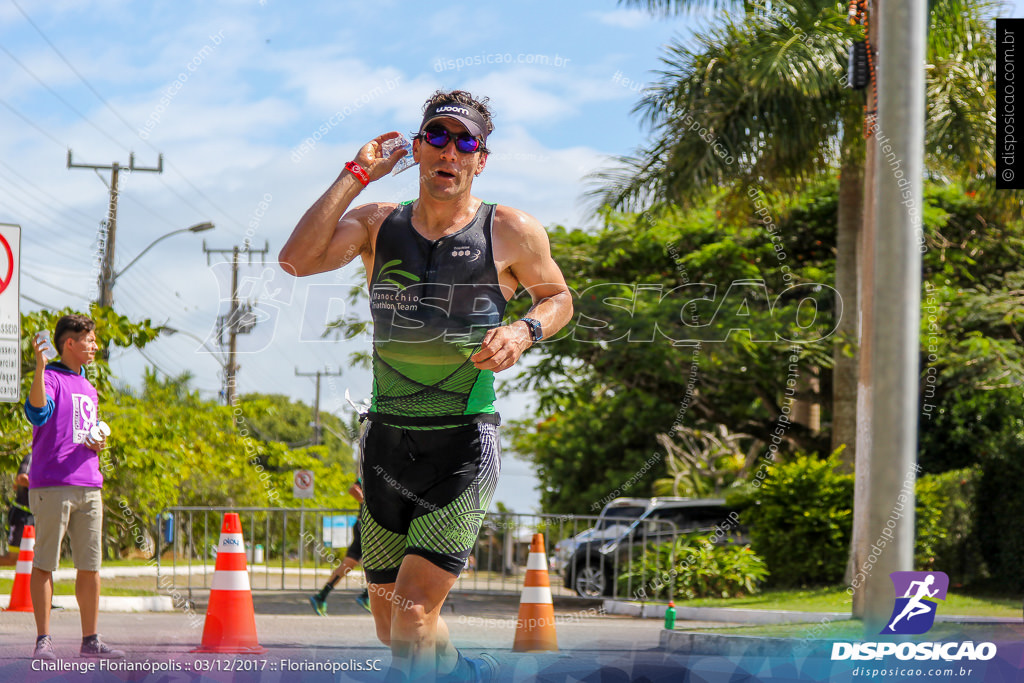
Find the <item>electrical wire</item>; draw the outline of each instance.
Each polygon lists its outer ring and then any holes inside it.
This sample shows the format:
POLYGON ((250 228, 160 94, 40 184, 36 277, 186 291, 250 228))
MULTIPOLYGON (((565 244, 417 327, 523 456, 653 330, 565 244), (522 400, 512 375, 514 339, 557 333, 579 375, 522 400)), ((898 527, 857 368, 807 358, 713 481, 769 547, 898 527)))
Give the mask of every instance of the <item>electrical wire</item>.
POLYGON ((5 163, 4 161, 0 160, 0 165, 24 183, 32 188, 38 193, 44 195, 52 204, 56 204, 64 208, 70 212, 76 213, 85 220, 91 222, 95 220, 94 216, 90 216, 79 209, 71 206, 65 203, 55 196, 37 185, 20 173, 14 168, 5 163))
POLYGON ((42 302, 27 295, 23 293, 19 293, 19 297, 28 301, 31 303, 41 306, 48 310, 59 310, 59 308, 55 306, 42 302))
POLYGON ((60 292, 77 298, 81 298, 86 301, 90 301, 90 299, 82 294, 82 292, 74 292, 62 288, 34 275, 31 273, 26 271, 22 271, 21 274, 44 285, 60 292))
POLYGON ((86 116, 73 105, 40 78, 3 45, 0 45, 0 51, 2 51, 23 70, 51 94, 98 132, 120 148, 130 152, 130 150, 86 116))
MULTIPOLYGON (((159 152, 155 146, 140 135, 138 130, 81 74, 19 4, 14 0, 10 0, 16 8, 56 54, 105 107, 112 112, 117 119, 140 140, 153 151, 159 152)), ((169 161, 165 160, 165 164, 179 175, 195 192, 228 220, 244 230, 244 226, 228 212, 223 209, 200 189, 179 169, 169 161)), ((185 200, 168 185, 167 187, 200 214, 204 212, 185 200)))
POLYGON ((4 100, 0 98, 0 103, 24 122, 30 126, 63 149, 67 149, 68 145, 60 141, 43 129, 4 100))

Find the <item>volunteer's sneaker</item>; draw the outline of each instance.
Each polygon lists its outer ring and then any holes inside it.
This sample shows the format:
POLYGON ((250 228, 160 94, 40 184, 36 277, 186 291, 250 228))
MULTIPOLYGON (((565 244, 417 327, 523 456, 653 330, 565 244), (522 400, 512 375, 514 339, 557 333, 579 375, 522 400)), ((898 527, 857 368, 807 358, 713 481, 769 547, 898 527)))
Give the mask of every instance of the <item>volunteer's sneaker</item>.
POLYGON ((309 600, 315 611, 319 616, 327 616, 326 600, 321 599, 318 595, 310 596, 309 600))
POLYGON ((498 661, 491 655, 487 653, 481 653, 478 658, 473 658, 465 657, 465 659, 472 669, 474 674, 473 683, 492 683, 498 680, 497 677, 499 666, 498 661))
POLYGON ((37 639, 33 654, 33 659, 38 660, 56 660, 57 658, 53 648, 52 638, 48 634, 37 639))
POLYGON ((80 656, 89 658, 108 659, 120 659, 125 657, 124 651, 111 648, 101 641, 98 635, 97 637, 88 641, 83 641, 80 651, 80 656))
POLYGON ((368 590, 364 590, 360 595, 355 598, 356 602, 361 606, 368 612, 371 612, 371 609, 369 597, 368 590))

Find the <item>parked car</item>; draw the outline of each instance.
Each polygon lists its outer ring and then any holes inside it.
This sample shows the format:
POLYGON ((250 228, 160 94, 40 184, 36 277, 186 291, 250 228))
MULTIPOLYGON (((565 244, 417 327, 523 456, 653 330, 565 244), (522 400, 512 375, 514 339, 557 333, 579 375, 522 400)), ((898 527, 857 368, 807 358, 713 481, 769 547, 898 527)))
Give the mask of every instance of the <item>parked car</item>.
POLYGON ((678 535, 699 532, 712 532, 719 526, 731 529, 728 538, 733 542, 746 542, 744 529, 736 525, 732 510, 720 499, 652 498, 642 515, 613 538, 599 538, 596 534, 576 544, 570 557, 565 562, 564 585, 584 597, 614 596, 618 575, 624 572, 633 560, 642 556, 645 547, 673 540, 678 535))
POLYGON ((555 544, 553 553, 549 561, 551 571, 560 572, 564 570, 577 547, 582 543, 593 540, 610 540, 616 538, 623 532, 650 507, 652 498, 617 498, 606 504, 601 511, 594 525, 572 537, 564 539, 555 544))

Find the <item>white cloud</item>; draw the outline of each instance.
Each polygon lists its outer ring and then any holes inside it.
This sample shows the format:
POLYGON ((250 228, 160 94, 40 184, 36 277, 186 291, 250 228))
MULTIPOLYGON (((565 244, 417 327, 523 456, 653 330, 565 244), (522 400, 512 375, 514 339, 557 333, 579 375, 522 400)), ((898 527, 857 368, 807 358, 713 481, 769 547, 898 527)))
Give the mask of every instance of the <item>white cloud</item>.
POLYGON ((654 17, 647 11, 636 9, 618 9, 606 12, 593 12, 589 15, 596 18, 600 23, 615 27, 627 29, 635 29, 644 27, 654 21, 654 17))

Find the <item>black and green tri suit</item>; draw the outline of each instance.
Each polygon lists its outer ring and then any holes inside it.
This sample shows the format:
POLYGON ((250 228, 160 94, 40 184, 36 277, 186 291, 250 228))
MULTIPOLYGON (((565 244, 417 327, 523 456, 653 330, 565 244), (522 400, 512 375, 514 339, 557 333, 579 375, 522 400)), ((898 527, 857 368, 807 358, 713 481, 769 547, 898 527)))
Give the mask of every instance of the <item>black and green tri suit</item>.
POLYGON ((398 206, 384 221, 377 234, 370 284, 370 305, 374 325, 372 402, 361 444, 361 471, 365 500, 361 515, 364 571, 370 583, 393 583, 405 554, 419 555, 458 577, 471 552, 496 486, 501 463, 493 372, 478 370, 469 359, 488 330, 502 324, 506 301, 500 287, 492 249, 493 204, 483 203, 468 225, 435 241, 428 240, 412 227, 412 202, 398 206))

